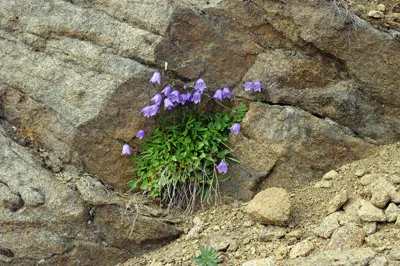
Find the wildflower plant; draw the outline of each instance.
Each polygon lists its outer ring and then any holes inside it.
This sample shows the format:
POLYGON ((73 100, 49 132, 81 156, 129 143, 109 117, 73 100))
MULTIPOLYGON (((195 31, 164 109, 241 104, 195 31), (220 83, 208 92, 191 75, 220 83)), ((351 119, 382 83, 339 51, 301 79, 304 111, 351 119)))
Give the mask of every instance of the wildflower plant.
POLYGON ((210 247, 204 247, 200 244, 199 243, 199 248, 201 253, 200 256, 194 258, 190 258, 199 265, 204 266, 216 266, 219 262, 223 261, 219 258, 218 257, 218 251, 210 247))
MULTIPOLYGON (((199 79, 192 88, 186 85, 182 93, 170 84, 149 100, 153 103, 141 109, 142 114, 147 118, 155 116, 159 126, 153 130, 150 136, 145 138, 141 144, 142 150, 141 154, 131 158, 133 165, 132 171, 137 177, 127 182, 133 190, 138 188, 154 198, 158 198, 169 207, 182 207, 189 212, 193 211, 198 198, 201 203, 212 201, 218 194, 219 182, 227 178, 228 162, 235 160, 227 155, 232 151, 227 144, 230 130, 237 135, 240 130, 240 122, 247 111, 247 107, 243 104, 221 112, 204 114, 198 111, 198 104, 205 99, 223 105, 222 102, 231 98, 232 94, 229 88, 220 89, 211 94, 207 93, 207 85, 203 79, 199 79)), ((161 84, 161 75, 157 71, 149 81, 154 84, 161 84)), ((257 91, 261 89, 261 82, 248 84, 249 90, 257 91)), ((129 145, 125 144, 122 154, 131 155, 129 145)), ((145 135, 144 130, 139 130, 135 136, 140 139, 145 135)))

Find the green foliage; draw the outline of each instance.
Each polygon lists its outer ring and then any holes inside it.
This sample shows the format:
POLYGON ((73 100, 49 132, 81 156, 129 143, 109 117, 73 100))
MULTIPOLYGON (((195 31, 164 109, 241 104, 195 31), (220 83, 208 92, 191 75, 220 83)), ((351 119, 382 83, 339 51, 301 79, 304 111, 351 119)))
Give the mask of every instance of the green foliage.
POLYGON ((152 136, 142 143, 143 152, 138 156, 131 159, 133 166, 132 171, 136 173, 137 178, 128 182, 132 190, 138 187, 154 198, 158 197, 170 207, 185 207, 188 212, 193 210, 197 195, 203 201, 211 201, 218 191, 219 178, 215 167, 221 160, 225 161, 230 150, 227 145, 229 130, 233 123, 240 122, 247 111, 247 107, 243 104, 237 108, 233 108, 229 113, 225 112, 208 115, 198 114, 188 111, 183 112, 180 116, 166 119, 159 118, 160 127, 152 131, 152 136))
POLYGON ((219 262, 223 261, 219 258, 218 257, 218 251, 212 248, 208 247, 204 247, 200 244, 199 243, 199 248, 201 253, 200 256, 193 258, 190 259, 192 260, 198 264, 204 266, 216 266, 219 262))

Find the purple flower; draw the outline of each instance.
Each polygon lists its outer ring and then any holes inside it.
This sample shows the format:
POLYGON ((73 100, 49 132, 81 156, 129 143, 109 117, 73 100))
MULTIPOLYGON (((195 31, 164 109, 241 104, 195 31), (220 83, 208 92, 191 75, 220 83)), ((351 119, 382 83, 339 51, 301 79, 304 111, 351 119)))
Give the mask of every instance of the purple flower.
POLYGON ((262 84, 260 81, 255 81, 252 86, 253 91, 256 92, 261 92, 262 84))
POLYGON ((172 89, 169 85, 165 87, 162 91, 163 94, 164 92, 164 95, 168 97, 172 89))
POLYGON ((190 92, 185 94, 180 94, 179 99, 179 104, 180 102, 183 106, 184 105, 186 101, 190 100, 190 92))
POLYGON ((192 99, 192 101, 196 104, 200 102, 201 100, 201 96, 202 96, 200 92, 198 91, 197 91, 193 94, 192 99))
POLYGON ((173 102, 168 98, 165 98, 164 101, 164 110, 171 110, 174 106, 173 102))
POLYGON ((185 84, 183 88, 184 89, 186 90, 187 88, 187 84, 185 84))
POLYGON ((168 97, 172 103, 176 103, 179 102, 179 96, 180 94, 178 90, 175 90, 171 92, 168 96, 168 97))
POLYGON ((207 87, 206 88, 206 84, 204 80, 203 79, 199 79, 199 81, 198 79, 194 87, 196 91, 198 91, 202 94, 207 87))
POLYGON ((240 129, 240 125, 239 123, 235 123, 230 129, 230 131, 234 133, 236 135, 239 133, 240 129))
POLYGON ((150 80, 150 82, 154 84, 155 83, 159 83, 157 84, 161 85, 161 74, 159 72, 155 72, 150 80))
POLYGON ((131 155, 131 150, 129 145, 128 144, 124 144, 123 147, 122 151, 122 155, 131 155))
POLYGON ((223 94, 222 90, 218 89, 214 94, 213 97, 214 99, 222 101, 223 99, 223 94))
POLYGON ((161 94, 157 94, 150 100, 155 103, 155 105, 159 106, 161 104, 162 100, 162 96, 161 94))
POLYGON ((253 86, 253 83, 251 82, 245 82, 245 84, 243 86, 244 90, 247 91, 252 90, 253 86))
POLYGON ((150 105, 152 106, 147 106, 143 108, 143 109, 139 111, 142 112, 145 117, 149 118, 151 116, 155 116, 158 111, 158 106, 156 105, 150 105))
POLYGON ((224 87, 222 91, 222 97, 223 99, 230 98, 231 98, 232 92, 231 94, 231 90, 227 87, 224 87))
POLYGON ((226 163, 222 160, 217 167, 218 173, 222 173, 226 174, 228 169, 228 167, 226 163))
POLYGON ((144 130, 140 130, 136 133, 136 137, 139 139, 142 139, 144 137, 145 133, 145 131, 144 130))

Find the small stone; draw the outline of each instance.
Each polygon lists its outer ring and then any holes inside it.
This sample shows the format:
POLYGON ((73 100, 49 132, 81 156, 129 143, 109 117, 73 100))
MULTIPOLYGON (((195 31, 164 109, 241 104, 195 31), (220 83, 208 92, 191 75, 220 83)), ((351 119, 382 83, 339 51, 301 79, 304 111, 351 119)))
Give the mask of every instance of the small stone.
POLYGON ((378 6, 378 10, 382 12, 385 12, 386 10, 386 8, 384 4, 379 4, 378 6))
POLYGON ((338 220, 339 213, 333 213, 324 218, 324 219, 318 227, 314 229, 314 233, 319 236, 325 238, 329 238, 336 229, 340 227, 338 220))
POLYGON ((264 258, 262 259, 257 259, 249 261, 243 263, 242 266, 274 266, 276 265, 276 261, 272 258, 264 258))
MULTIPOLYGON (((393 174, 390 176, 389 177, 389 181, 394 184, 400 184, 400 173, 397 173, 393 174)), ((399 14, 395 14, 399 16, 400 19, 400 13, 397 13, 399 14)))
POLYGON ((398 219, 397 218, 400 213, 400 209, 396 204, 392 203, 390 203, 386 209, 385 212, 386 217, 388 222, 394 222, 398 219))
POLYGON ((332 236, 326 248, 326 250, 330 250, 339 249, 343 250, 350 249, 358 247, 361 247, 365 237, 365 233, 364 230, 357 226, 353 224, 349 224, 336 229, 335 231, 332 235, 332 236))
POLYGON ((388 264, 388 260, 383 256, 378 256, 374 258, 369 264, 369 266, 387 266, 388 264))
POLYGON ((325 180, 330 180, 335 179, 337 178, 339 174, 334 170, 330 170, 330 171, 323 175, 322 179, 325 180))
POLYGON ((268 188, 256 194, 254 198, 249 202, 245 209, 245 211, 258 221, 263 224, 270 225, 286 225, 288 224, 291 211, 291 204, 289 194, 282 188, 271 187, 273 188, 268 188))
POLYGON ((382 11, 376 10, 371 10, 373 11, 369 11, 367 15, 369 17, 377 19, 382 19, 384 17, 384 13, 382 11))
POLYGON ((363 227, 363 229, 365 232, 367 236, 371 235, 375 233, 377 229, 376 222, 368 222, 370 223, 365 223, 363 227))
POLYGON ((213 248, 219 251, 226 251, 231 243, 233 242, 233 240, 229 233, 225 231, 220 231, 218 232, 212 233, 212 234, 208 236, 208 245, 213 248))
POLYGON ((363 201, 359 210, 358 209, 358 214, 361 219, 362 220, 368 222, 373 222, 377 221, 379 222, 383 222, 387 220, 386 216, 383 211, 375 206, 371 203, 367 201, 363 201))
POLYGON ((292 249, 290 250, 289 257, 291 258, 304 257, 309 255, 314 250, 314 246, 313 243, 307 240, 304 240, 294 245, 292 249))
POLYGON ((298 229, 294 230, 293 230, 286 234, 285 237, 286 238, 294 238, 299 239, 301 238, 303 234, 302 230, 298 229))
POLYGON ((327 214, 330 214, 337 211, 338 210, 345 204, 348 199, 348 195, 346 190, 344 190, 331 199, 328 203, 326 208, 327 214))
POLYGON ((268 226, 268 227, 262 230, 260 234, 260 240, 266 242, 267 242, 279 239, 286 235, 287 229, 283 227, 273 226, 268 226))
POLYGON ((355 172, 354 174, 358 177, 361 177, 365 175, 366 173, 366 172, 365 168, 358 168, 355 172))
POLYGON ((278 260, 282 260, 286 258, 288 251, 288 247, 285 245, 281 245, 274 250, 275 259, 278 260))
POLYGON ((388 255, 390 259, 395 260, 400 260, 400 247, 399 245, 395 245, 395 247, 394 245, 388 255))
POLYGON ((390 199, 388 192, 382 189, 377 189, 372 192, 371 203, 380 208, 384 208, 386 206, 390 199))
POLYGON ((318 182, 313 186, 316 188, 330 188, 332 186, 332 182, 329 180, 322 180, 318 182))
POLYGON ((364 186, 368 185, 375 181, 379 176, 378 176, 374 174, 369 174, 362 176, 362 178, 360 180, 360 184, 364 186))

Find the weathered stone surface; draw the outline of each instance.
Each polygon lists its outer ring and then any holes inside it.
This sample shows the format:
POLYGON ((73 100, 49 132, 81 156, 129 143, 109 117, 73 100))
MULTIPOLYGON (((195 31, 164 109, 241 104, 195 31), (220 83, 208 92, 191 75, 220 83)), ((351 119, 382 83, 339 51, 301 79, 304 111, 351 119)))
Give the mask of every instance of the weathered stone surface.
POLYGON ((390 251, 389 256, 390 259, 396 260, 400 260, 400 247, 399 245, 395 245, 395 247, 394 245, 390 251))
POLYGON ((287 229, 284 227, 272 226, 268 226, 260 232, 260 240, 265 241, 263 242, 273 241, 281 238, 284 237, 287 232, 287 229))
POLYGON ((346 266, 367 266, 374 257, 375 253, 372 249, 368 248, 361 248, 359 249, 354 249, 343 251, 335 251, 331 250, 317 253, 305 258, 301 258, 293 259, 286 261, 281 264, 283 266, 308 266, 312 265, 325 266, 333 266, 337 265, 346 266))
POLYGON ((210 235, 208 237, 208 245, 213 248, 219 251, 226 251, 230 245, 234 240, 233 241, 233 236, 230 232, 220 231, 218 232, 214 232, 210 235))
POLYGON ((340 227, 339 220, 338 220, 340 213, 338 212, 334 212, 336 213, 333 213, 324 218, 320 225, 314 229, 314 233, 319 236, 325 238, 329 238, 336 229, 340 227))
POLYGON ((373 222, 378 221, 382 222, 387 220, 386 216, 382 210, 374 206, 374 205, 367 201, 363 201, 358 211, 358 214, 360 218, 364 221, 369 222, 373 222))
POLYGON ((395 222, 397 218, 397 217, 400 213, 400 209, 396 204, 392 203, 390 203, 386 209, 385 212, 386 217, 388 222, 395 222))
POLYGON ((107 190, 102 183, 92 177, 88 175, 83 175, 76 183, 77 188, 83 199, 88 203, 94 205, 114 204, 121 203, 116 195, 111 191, 107 191, 107 190))
POLYGON ((289 253, 289 257, 293 259, 293 258, 302 257, 308 256, 313 251, 315 247, 314 247, 313 243, 307 240, 305 240, 298 243, 293 246, 289 253))
POLYGON ((335 212, 341 208, 346 202, 348 199, 348 195, 346 190, 345 190, 341 192, 340 192, 329 201, 326 206, 326 210, 327 214, 330 214, 335 212))
MULTIPOLYGON (((333 122, 315 117, 299 109, 287 106, 273 106, 261 103, 251 103, 249 110, 241 123, 242 127, 239 135, 231 137, 235 157, 241 161, 240 167, 264 180, 260 187, 269 187, 273 186, 292 187, 298 182, 303 182, 319 176, 325 171, 341 164, 349 157, 355 158, 360 157, 371 149, 371 145, 359 139, 349 136, 333 122), (299 181, 293 183, 293 178, 299 181)), ((241 183, 240 171, 232 172, 231 182, 237 182, 241 183)))
POLYGON ((349 225, 342 226, 335 230, 326 248, 326 250, 337 249, 345 250, 354 248, 361 247, 365 237, 365 231, 356 225, 348 224, 349 225))
POLYGON ((248 261, 242 264, 242 266, 274 266, 276 265, 276 261, 272 258, 265 258, 263 259, 259 259, 248 261))
POLYGON ((288 193, 284 189, 280 188, 268 188, 256 194, 256 195, 248 204, 245 208, 246 213, 247 212, 258 221, 263 224, 270 225, 286 225, 289 221, 291 210, 291 204, 290 199, 288 193))

